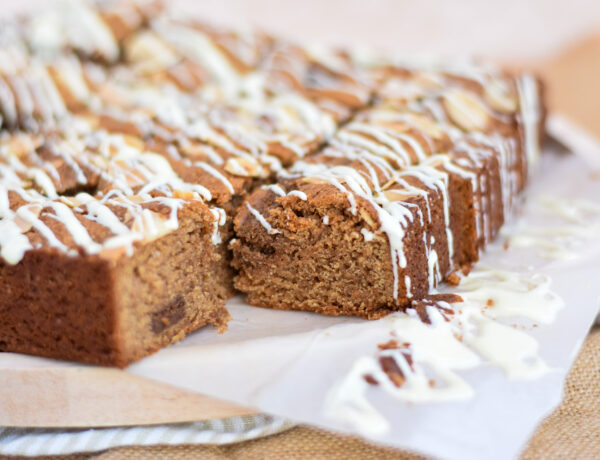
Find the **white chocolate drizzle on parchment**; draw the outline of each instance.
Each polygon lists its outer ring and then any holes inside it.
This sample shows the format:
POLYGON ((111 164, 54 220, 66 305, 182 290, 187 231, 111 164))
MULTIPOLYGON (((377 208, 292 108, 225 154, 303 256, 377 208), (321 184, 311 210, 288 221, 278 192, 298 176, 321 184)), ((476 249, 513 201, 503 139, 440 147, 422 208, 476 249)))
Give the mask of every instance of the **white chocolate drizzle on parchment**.
POLYGON ((519 224, 504 228, 500 231, 510 246, 535 249, 538 256, 548 259, 565 260, 577 258, 582 252, 578 250, 587 238, 600 234, 600 201, 562 199, 555 197, 541 197, 526 205, 525 212, 529 215, 538 215, 542 218, 551 218, 552 222, 544 222, 537 225, 526 225, 519 224))
POLYGON ((381 345, 376 353, 363 356, 356 360, 347 374, 332 387, 326 399, 324 410, 328 417, 352 426, 360 432, 373 435, 383 434, 390 429, 388 421, 371 403, 367 396, 370 391, 382 391, 395 400, 412 403, 435 403, 468 400, 474 396, 474 390, 460 372, 485 366, 493 366, 501 369, 509 380, 533 380, 552 371, 538 354, 538 343, 529 332, 537 327, 537 323, 550 324, 564 304, 563 300, 550 289, 551 280, 546 276, 534 273, 478 268, 462 280, 460 285, 451 290, 463 298, 463 302, 451 303, 440 301, 425 307, 429 324, 413 309, 393 314, 383 320, 389 322, 390 342, 381 345))

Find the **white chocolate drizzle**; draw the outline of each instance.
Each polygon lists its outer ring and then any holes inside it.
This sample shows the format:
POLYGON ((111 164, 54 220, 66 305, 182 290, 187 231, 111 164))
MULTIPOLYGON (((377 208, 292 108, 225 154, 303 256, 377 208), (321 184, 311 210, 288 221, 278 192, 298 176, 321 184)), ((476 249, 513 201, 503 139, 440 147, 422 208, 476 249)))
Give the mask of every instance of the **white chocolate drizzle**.
POLYGON ((591 201, 562 199, 558 198, 541 197, 526 205, 526 210, 529 214, 552 218, 552 222, 546 222, 542 224, 531 224, 526 226, 519 224, 501 229, 502 233, 510 246, 536 249, 539 256, 548 259, 567 260, 577 258, 578 251, 574 250, 585 244, 586 240, 600 233, 600 204, 591 201))
POLYGON ((273 228, 270 223, 266 220, 262 214, 247 202, 246 201, 246 206, 249 211, 260 224, 260 225, 264 227, 268 234, 273 235, 281 232, 277 229, 273 228))
POLYGON ((564 306, 563 300, 550 290, 550 279, 542 275, 487 269, 477 269, 464 279, 457 290, 465 301, 452 304, 441 301, 427 307, 428 324, 413 310, 403 313, 396 313, 382 320, 388 326, 395 343, 382 349, 374 356, 364 356, 356 360, 347 374, 330 389, 324 407, 326 415, 365 433, 384 434, 390 427, 386 419, 369 401, 367 395, 368 381, 374 384, 372 391, 381 391, 391 398, 410 403, 427 403, 468 400, 474 396, 473 389, 461 373, 466 370, 484 366, 500 367, 509 380, 527 380, 536 379, 548 373, 550 369, 539 356, 537 342, 528 332, 532 327, 518 328, 506 323, 501 319, 549 324, 554 321, 557 311, 564 306), (382 363, 382 359, 392 359, 396 373, 392 376, 382 363))
POLYGON ((520 96, 520 109, 524 131, 524 146, 527 157, 527 161, 531 170, 537 165, 540 154, 539 123, 541 115, 539 109, 540 106, 538 85, 534 77, 530 75, 523 75, 518 81, 518 88, 520 96))
MULTIPOLYGON (((4 260, 11 264, 19 263, 26 251, 33 248, 26 233, 33 228, 45 241, 47 245, 70 255, 77 254, 70 243, 60 240, 43 218, 57 221, 66 230, 74 246, 81 248, 86 254, 98 254, 121 247, 129 255, 135 242, 152 241, 178 228, 178 213, 187 201, 211 201, 211 192, 201 185, 186 183, 175 173, 166 159, 158 154, 141 150, 127 143, 126 139, 120 135, 96 132, 90 137, 64 139, 46 147, 73 171, 78 183, 85 185, 88 181, 83 168, 96 171, 113 188, 107 193, 93 196, 87 193, 79 193, 73 197, 58 196, 56 186, 61 184, 61 179, 49 162, 39 160, 39 168, 28 168, 6 148, 0 149, 0 161, 9 163, 10 167, 0 163, 0 211, 2 226, 5 230, 0 237, 0 246, 4 260), (86 219, 106 228, 112 234, 101 241, 93 240, 85 224, 86 219), (10 207, 9 191, 18 194, 25 203, 13 211, 10 207), (169 210, 165 215, 150 209, 155 204, 165 207, 169 210), (26 181, 33 178, 33 183, 42 193, 30 188, 26 181), (117 217, 117 208, 127 209, 124 217, 117 217), (47 175, 44 168, 54 173, 47 175), (186 199, 179 198, 181 193, 186 199)), ((214 218, 214 230, 211 239, 214 244, 220 244, 220 227, 225 224, 224 211, 218 208, 211 208, 214 218)))

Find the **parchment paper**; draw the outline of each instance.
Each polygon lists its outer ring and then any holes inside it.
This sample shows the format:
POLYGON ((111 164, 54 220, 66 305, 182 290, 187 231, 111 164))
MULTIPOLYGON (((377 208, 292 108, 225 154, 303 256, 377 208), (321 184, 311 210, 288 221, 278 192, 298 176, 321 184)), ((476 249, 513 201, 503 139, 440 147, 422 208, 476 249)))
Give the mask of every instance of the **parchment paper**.
MULTIPOLYGON (((369 321, 343 317, 334 318, 305 313, 266 310, 245 305, 242 296, 229 300, 228 307, 233 318, 226 333, 221 335, 207 328, 194 333, 182 342, 130 366, 126 371, 180 387, 236 402, 297 421, 343 432, 367 436, 374 441, 447 459, 508 459, 517 455, 537 425, 560 401, 565 377, 598 310, 600 271, 600 234, 583 236, 568 247, 572 257, 560 260, 541 257, 539 248, 503 247, 507 235, 511 235, 510 227, 483 255, 480 264, 490 267, 521 268, 525 266, 552 278, 552 290, 563 298, 566 304, 552 324, 539 326, 529 333, 539 341, 539 354, 553 370, 538 380, 521 382, 509 381, 500 369, 486 365, 460 374, 475 389, 475 396, 466 402, 410 404, 393 399, 375 387, 368 391, 369 402, 390 422, 391 429, 385 434, 376 434, 354 428, 327 415, 324 402, 332 388, 350 369, 357 358, 375 351, 378 344, 389 338, 389 320, 369 321)), ((526 203, 510 225, 517 229, 530 221, 535 224, 537 203, 542 199, 583 200, 600 204, 600 180, 594 166, 581 155, 562 152, 556 147, 546 154, 526 196, 526 203)), ((13 354, 0 354, 0 368, 72 366, 78 365, 13 354)), ((553 119, 551 125, 564 144, 577 145, 600 156, 600 148, 587 141, 584 147, 564 120, 553 119)))

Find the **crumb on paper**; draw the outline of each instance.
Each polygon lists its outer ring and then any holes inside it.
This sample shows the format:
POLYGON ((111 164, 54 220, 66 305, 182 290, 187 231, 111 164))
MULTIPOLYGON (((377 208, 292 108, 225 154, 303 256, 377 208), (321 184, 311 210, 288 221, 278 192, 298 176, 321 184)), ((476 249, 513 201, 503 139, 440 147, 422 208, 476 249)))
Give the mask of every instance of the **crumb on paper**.
POLYGON ((395 349, 399 348, 399 345, 396 339, 391 339, 385 343, 381 343, 377 345, 380 350, 395 349))
POLYGON ((380 365, 382 369, 387 376, 394 385, 399 388, 406 382, 406 378, 394 358, 387 356, 383 356, 379 358, 380 365))
POLYGON ((446 280, 450 285, 457 286, 460 284, 461 279, 460 275, 456 272, 452 272, 452 273, 448 275, 446 280))
POLYGON ((380 384, 379 383, 371 374, 365 374, 363 377, 364 379, 368 384, 376 386, 380 384))

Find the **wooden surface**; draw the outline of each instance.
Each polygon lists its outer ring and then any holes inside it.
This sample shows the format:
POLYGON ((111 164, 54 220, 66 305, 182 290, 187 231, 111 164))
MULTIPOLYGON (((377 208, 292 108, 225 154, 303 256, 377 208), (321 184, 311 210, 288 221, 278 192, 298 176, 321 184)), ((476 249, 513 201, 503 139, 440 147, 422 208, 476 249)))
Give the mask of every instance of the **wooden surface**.
POLYGON ((565 115, 590 133, 600 139, 600 32, 580 42, 569 47, 554 57, 535 66, 546 82, 548 89, 548 101, 551 108, 565 115))
MULTIPOLYGON (((86 367, 82 368, 45 369, 41 368, 26 370, 0 370, 0 426, 88 426, 133 425, 188 421, 244 415, 255 412, 250 409, 133 376, 119 370, 86 367)), ((568 49, 549 60, 530 65, 547 80, 550 105, 600 138, 600 34, 568 49)))
POLYGON ((179 389, 132 375, 116 369, 84 367, 80 368, 0 370, 0 426, 45 427, 87 427, 135 425, 196 421, 245 415, 256 411, 213 398, 179 389))

